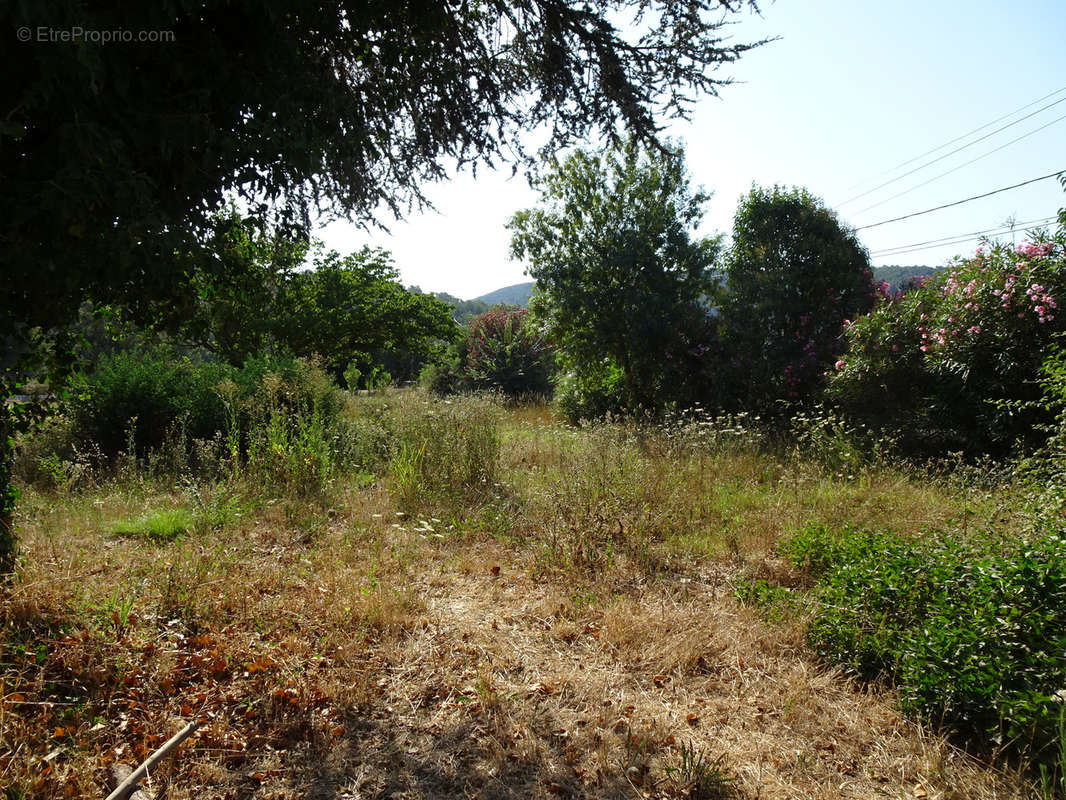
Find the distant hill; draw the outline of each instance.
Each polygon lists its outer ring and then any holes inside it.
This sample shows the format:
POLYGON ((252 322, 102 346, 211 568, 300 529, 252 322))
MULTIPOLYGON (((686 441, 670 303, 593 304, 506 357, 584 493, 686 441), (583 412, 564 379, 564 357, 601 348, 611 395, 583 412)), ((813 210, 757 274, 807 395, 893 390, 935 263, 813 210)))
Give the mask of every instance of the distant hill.
MULTIPOLYGON (((438 293, 437 297, 455 307, 457 320, 462 322, 499 304, 527 307, 535 282, 525 282, 501 288, 467 301, 462 301, 450 295, 438 293)), ((904 282, 911 278, 933 275, 940 268, 924 265, 886 265, 872 268, 875 282, 883 280, 888 283, 890 292, 896 292, 904 282)))
POLYGON ((525 282, 505 287, 475 298, 471 302, 482 302, 490 306, 501 304, 519 306, 523 308, 527 306, 534 287, 534 282, 525 282))
POLYGON ((889 285, 889 291, 894 292, 900 289, 901 284, 911 278, 929 276, 933 274, 940 268, 922 265, 906 266, 890 265, 873 268, 874 282, 885 280, 889 285))
MULTIPOLYGON (((513 305, 527 307, 535 282, 525 282, 502 288, 465 302, 471 304, 484 303, 486 308, 500 304, 513 305)), ((900 284, 910 278, 931 275, 939 268, 923 265, 906 266, 893 265, 872 268, 875 281, 886 280, 889 284, 891 292, 900 289, 900 284)), ((448 301, 454 305, 460 301, 448 297, 448 301)))

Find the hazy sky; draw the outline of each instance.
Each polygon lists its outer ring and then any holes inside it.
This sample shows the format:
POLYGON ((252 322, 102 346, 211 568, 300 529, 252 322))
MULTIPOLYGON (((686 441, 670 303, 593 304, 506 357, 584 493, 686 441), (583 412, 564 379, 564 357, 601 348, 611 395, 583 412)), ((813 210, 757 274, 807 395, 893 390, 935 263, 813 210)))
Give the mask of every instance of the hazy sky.
MULTIPOLYGON (((694 183, 714 192, 700 232, 729 232, 738 198, 754 184, 803 185, 837 211, 846 224, 858 227, 951 202, 1066 169, 1066 0, 884 2, 875 0, 763 0, 762 17, 746 12, 731 33, 740 42, 776 36, 780 39, 747 54, 724 73, 738 82, 697 103, 691 122, 670 125, 669 134, 683 141, 694 183), (1006 115, 1005 119, 904 166, 898 166, 1006 115), (912 169, 916 172, 875 190, 912 169)), ((404 283, 468 298, 526 279, 523 263, 509 261, 506 221, 515 211, 535 205, 538 199, 524 179, 486 170, 429 187, 428 193, 438 210, 389 224, 392 234, 370 233, 340 221, 318 231, 327 246, 346 252, 370 243, 391 250, 404 283)), ((1066 202, 1066 195, 1055 179, 1051 179, 906 221, 858 231, 875 264, 942 264, 955 254, 973 252, 975 241, 903 253, 888 249, 1002 227, 1009 217, 1020 223, 1052 217, 1066 202)))

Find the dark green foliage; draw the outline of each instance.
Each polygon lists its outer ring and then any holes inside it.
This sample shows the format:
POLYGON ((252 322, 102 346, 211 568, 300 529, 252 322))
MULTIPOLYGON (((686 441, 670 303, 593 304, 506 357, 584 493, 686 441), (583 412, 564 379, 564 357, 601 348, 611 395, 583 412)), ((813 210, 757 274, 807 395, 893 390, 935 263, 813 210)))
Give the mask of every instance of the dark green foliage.
POLYGON ((267 234, 251 220, 243 220, 233 209, 214 218, 200 256, 201 262, 194 274, 195 290, 199 303, 192 314, 180 309, 181 317, 165 317, 166 327, 179 330, 187 341, 214 352, 233 365, 239 365, 251 354, 260 352, 278 342, 279 327, 289 322, 283 315, 283 291, 310 252, 306 240, 267 234))
POLYGON ((875 296, 867 252, 821 201, 802 188, 769 188, 754 187, 741 201, 735 214, 732 244, 726 258, 727 284, 722 313, 728 350, 723 378, 733 386, 735 405, 764 412, 773 411, 778 401, 800 402, 812 399, 825 371, 832 367, 842 349, 843 324, 872 308, 875 296))
POLYGON ((598 420, 608 415, 617 416, 625 414, 627 407, 624 377, 620 369, 611 361, 605 360, 598 364, 588 366, 580 371, 575 369, 562 372, 556 383, 554 399, 555 404, 564 417, 571 422, 598 420))
MULTIPOLYGON (((245 403, 259 392, 267 377, 286 388, 276 401, 291 410, 313 405, 332 418, 339 414, 342 403, 340 392, 321 371, 291 356, 261 355, 250 357, 240 369, 195 352, 183 354, 168 345, 136 349, 103 356, 91 370, 74 378, 71 403, 76 438, 85 445, 93 445, 109 461, 122 452, 141 458, 178 438, 207 440, 226 432, 234 423, 234 414, 243 419, 248 413, 245 403)), ((237 422, 240 427, 247 428, 247 422, 237 422)))
POLYGON ((764 579, 740 580, 735 587, 734 594, 738 601, 742 604, 760 609, 768 619, 775 621, 783 621, 794 616, 800 607, 795 594, 793 590, 773 583, 764 579))
POLYGON ((708 315, 704 303, 714 284, 710 271, 720 245, 717 238, 694 238, 692 232, 701 219, 707 196, 690 188, 681 150, 645 150, 633 142, 601 154, 578 150, 541 180, 542 207, 517 213, 510 222, 513 256, 526 259, 539 291, 532 303, 533 311, 559 349, 563 372, 574 376, 570 383, 579 390, 604 394, 597 386, 612 376, 619 376, 621 406, 625 411, 655 410, 683 395, 691 370, 683 365, 687 352, 700 359, 707 350, 708 315))
POLYGON ((1061 695, 1066 682, 1066 536, 1056 527, 1032 540, 1003 544, 977 540, 964 543, 943 535, 913 541, 890 533, 809 526, 784 545, 782 550, 817 577, 818 610, 810 626, 810 644, 824 657, 869 678, 883 676, 896 681, 904 709, 956 726, 964 736, 982 736, 1040 757, 1054 758, 1059 714, 1066 698, 1061 695))
POLYGON ((103 356, 89 372, 75 376, 71 389, 74 420, 79 439, 86 443, 93 442, 107 458, 112 458, 132 444, 136 455, 143 457, 151 449, 160 447, 179 423, 192 438, 209 438, 225 426, 224 405, 217 393, 217 386, 236 371, 223 363, 208 361, 194 355, 183 355, 168 346, 142 348, 103 356))

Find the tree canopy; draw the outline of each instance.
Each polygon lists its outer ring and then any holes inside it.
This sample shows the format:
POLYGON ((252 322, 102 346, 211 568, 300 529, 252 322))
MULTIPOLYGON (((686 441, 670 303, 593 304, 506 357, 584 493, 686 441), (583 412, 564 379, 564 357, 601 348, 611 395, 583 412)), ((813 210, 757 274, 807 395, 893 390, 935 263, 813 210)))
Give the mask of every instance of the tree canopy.
POLYGON ((548 152, 593 133, 616 137, 620 128, 654 138, 660 113, 684 114, 688 100, 727 81, 714 71, 752 46, 725 42, 720 28, 746 4, 735 0, 588 3, 547 0, 486 0, 482 2, 328 2, 298 5, 242 0, 221 4, 168 0, 107 6, 48 0, 7 4, 0 14, 11 41, 0 53, 4 75, 17 76, 0 87, 0 241, 6 257, 0 335, 9 340, 29 326, 65 323, 85 296, 138 308, 158 299, 171 306, 186 297, 189 275, 200 263, 212 216, 226 199, 237 195, 259 220, 305 235, 316 214, 338 214, 364 224, 423 202, 422 184, 445 176, 454 165, 527 158, 522 137, 526 131, 544 130, 548 152), (161 41, 104 42, 84 34, 70 42, 48 40, 49 32, 74 28, 86 31, 161 31, 161 41), (627 16, 637 27, 619 27, 627 16))
POLYGON ((707 315, 701 303, 712 287, 710 268, 718 251, 718 238, 694 238, 707 195, 691 191, 681 149, 646 149, 631 141, 601 155, 580 149, 555 167, 540 183, 542 206, 517 213, 510 222, 513 256, 526 259, 540 293, 532 302, 569 367, 577 375, 600 381, 616 370, 621 384, 621 406, 630 408, 658 406, 664 387, 687 349, 698 348, 707 315))
POLYGON ((731 354, 731 383, 740 394, 740 404, 765 409, 776 400, 794 401, 806 398, 843 347, 843 324, 872 308, 875 297, 868 255, 851 231, 843 227, 835 214, 805 189, 755 187, 741 199, 735 214, 732 242, 726 258, 727 292, 722 308, 727 344, 731 354))

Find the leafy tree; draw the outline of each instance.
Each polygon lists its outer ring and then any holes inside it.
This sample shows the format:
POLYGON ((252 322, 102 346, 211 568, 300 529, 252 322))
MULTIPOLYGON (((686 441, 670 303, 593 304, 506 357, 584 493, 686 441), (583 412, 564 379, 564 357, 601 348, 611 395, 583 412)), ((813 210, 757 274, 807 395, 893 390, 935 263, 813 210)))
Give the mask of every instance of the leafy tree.
POLYGON ((727 346, 731 354, 726 370, 737 404, 770 411, 775 401, 800 401, 810 397, 841 351, 843 326, 872 307, 875 296, 867 253, 853 233, 843 227, 834 213, 803 188, 754 188, 741 200, 735 215, 732 243, 726 258, 727 292, 721 308, 727 346))
POLYGON ((329 371, 339 376, 352 363, 365 374, 382 363, 386 354, 413 357, 416 362, 424 360, 437 343, 454 339, 459 331, 447 305, 431 296, 409 293, 398 281, 398 276, 386 250, 364 247, 360 252, 343 257, 335 251, 315 256, 312 270, 289 273, 281 285, 275 304, 276 311, 269 327, 274 339, 301 356, 319 355, 323 358, 329 371))
POLYGON ((541 294, 533 300, 560 352, 566 368, 577 376, 582 393, 609 377, 619 404, 625 409, 653 409, 678 396, 680 353, 701 346, 707 315, 702 302, 714 286, 708 269, 718 253, 718 238, 693 238, 692 231, 700 221, 707 194, 691 191, 681 149, 645 149, 633 141, 599 155, 581 149, 553 168, 540 182, 541 207, 517 213, 510 222, 513 257, 527 259, 541 294))
MULTIPOLYGON (((720 29, 744 4, 736 0, 587 3, 550 0, 488 0, 484 2, 292 4, 243 0, 219 4, 166 0, 129 4, 86 4, 72 0, 46 0, 3 4, 0 25, 11 39, 0 51, 0 72, 20 77, 0 84, 0 245, 5 255, 0 301, 0 394, 5 398, 34 370, 52 371, 70 364, 68 342, 55 332, 72 321, 83 300, 124 306, 143 318, 191 313, 199 299, 189 288, 198 269, 226 278, 223 262, 206 257, 213 216, 227 198, 237 194, 263 223, 306 239, 314 213, 339 214, 369 224, 383 208, 396 213, 425 201, 421 185, 445 176, 449 168, 523 154, 521 136, 528 129, 550 130, 546 150, 553 151, 595 131, 614 138, 619 127, 654 139, 658 113, 684 114, 688 100, 725 82, 714 73, 753 45, 724 43, 720 29), (83 35, 73 41, 47 41, 51 33, 76 30, 87 32, 162 32, 154 41, 115 42, 83 35), (616 25, 627 13, 643 25, 629 38, 616 25), (51 357, 41 358, 41 332, 51 339, 51 357)), ((0 405, 0 526, 10 526, 10 433, 19 424, 0 405)))
POLYGON ((0 87, 0 174, 5 190, 0 201, 0 239, 6 256, 1 336, 10 336, 27 326, 66 323, 86 295, 114 303, 142 304, 152 298, 171 306, 186 295, 190 265, 200 263, 214 212, 231 193, 241 197, 259 218, 307 234, 314 212, 338 213, 368 223, 384 208, 397 212, 424 201, 421 185, 446 176, 450 167, 523 153, 522 133, 542 126, 552 132, 546 148, 553 151, 595 132, 614 137, 619 126, 653 138, 658 113, 682 114, 693 95, 717 89, 716 67, 734 61, 752 45, 724 43, 720 33, 727 13, 743 8, 738 1, 582 3, 550 0, 489 0, 479 3, 319 3, 297 8, 275 1, 210 4, 165 0, 110 7, 63 0, 5 4, 0 17, 12 40, 0 55, 4 74, 20 76, 0 87), (38 42, 39 32, 73 27, 95 31, 161 31, 167 35, 157 42, 38 42), (618 28, 626 13, 643 16, 639 36, 618 28), (17 29, 27 29, 30 41, 17 41, 17 29))
POLYGON ((185 340, 215 353, 237 367, 250 355, 262 351, 275 343, 282 292, 287 280, 302 266, 310 248, 305 240, 271 235, 241 217, 234 208, 215 218, 201 261, 210 260, 214 266, 196 268, 192 276, 193 291, 198 302, 194 310, 182 309, 179 316, 170 320, 169 327, 178 329, 185 340))
POLYGON ((301 357, 320 356, 327 370, 339 379, 351 366, 364 377, 387 361, 405 375, 416 370, 438 343, 455 339, 458 332, 447 305, 434 297, 404 289, 387 251, 367 247, 345 257, 334 251, 324 253, 319 245, 312 250, 309 270, 301 260, 309 251, 305 245, 262 235, 238 219, 218 235, 216 255, 232 267, 235 278, 224 283, 208 280, 200 287, 201 305, 196 314, 180 327, 188 341, 217 353, 238 367, 251 355, 275 346, 301 357))

